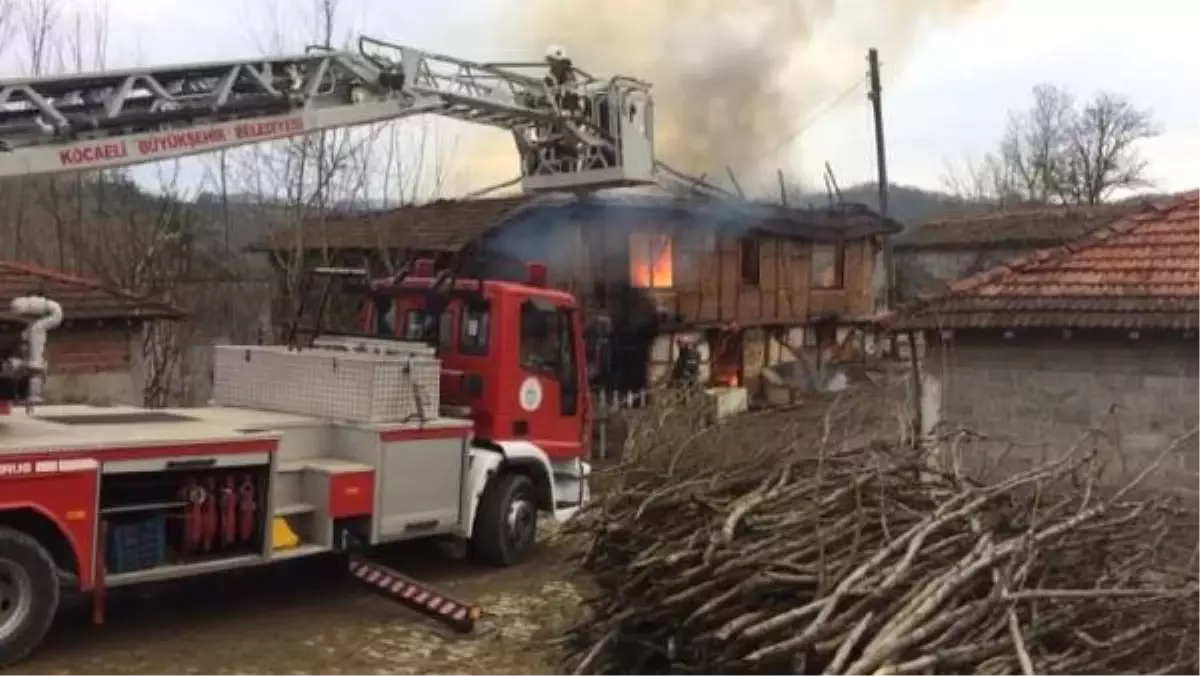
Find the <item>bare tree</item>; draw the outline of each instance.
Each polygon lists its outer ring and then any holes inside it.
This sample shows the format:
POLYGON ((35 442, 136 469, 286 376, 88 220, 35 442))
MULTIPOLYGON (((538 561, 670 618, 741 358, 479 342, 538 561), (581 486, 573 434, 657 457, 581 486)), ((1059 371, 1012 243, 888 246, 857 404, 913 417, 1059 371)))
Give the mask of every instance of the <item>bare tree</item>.
MULTIPOLYGON (((364 145, 360 134, 345 129, 278 141, 230 152, 223 156, 223 166, 216 172, 224 184, 225 202, 237 196, 243 209, 250 208, 267 217, 261 225, 277 230, 287 226, 291 235, 288 249, 275 256, 275 267, 283 272, 279 276, 280 313, 289 313, 301 279, 304 254, 312 248, 308 231, 311 224, 319 224, 349 188, 351 158, 364 145)), ((251 36, 263 53, 281 54, 301 51, 307 43, 332 48, 340 42, 339 0, 311 0, 306 25, 295 26, 288 23, 295 11, 281 12, 278 2, 264 3, 261 7, 268 12, 268 29, 251 36), (306 35, 305 40, 297 45, 295 35, 306 35)))
POLYGON ((1115 192, 1151 185, 1146 176, 1147 164, 1137 153, 1137 145, 1143 140, 1154 137, 1159 131, 1150 111, 1138 108, 1123 96, 1102 92, 1080 106, 1070 90, 1052 85, 1039 85, 1033 89, 1033 102, 1027 110, 1010 112, 1008 125, 997 149, 978 162, 969 161, 963 166, 949 168, 943 180, 946 187, 959 197, 1001 205, 1015 203, 1062 203, 1095 204, 1110 198, 1115 192))
MULTIPOLYGON (((253 208, 261 217, 259 231, 270 230, 276 235, 270 255, 278 286, 275 323, 292 319, 307 269, 314 264, 349 263, 357 265, 365 261, 338 261, 325 236, 328 221, 347 211, 365 212, 376 206, 401 206, 438 194, 447 175, 442 163, 445 152, 429 125, 412 119, 323 132, 228 152, 224 167, 216 167, 212 173, 215 184, 223 175, 227 199, 240 199, 242 209, 253 208)), ((296 43, 295 35, 307 35, 307 43, 335 49, 347 43, 353 32, 341 15, 344 11, 339 0, 312 0, 307 13, 301 12, 300 23, 294 25, 296 11, 280 12, 278 2, 264 2, 271 28, 252 36, 263 52, 280 54, 298 51, 305 45, 296 43)), ((383 241, 381 226, 377 246, 367 262, 380 263, 389 270, 396 267, 383 241)))
POLYGON ((1074 124, 1074 97, 1067 90, 1051 85, 1039 85, 1033 89, 1033 103, 1025 112, 1010 112, 1008 128, 1001 142, 999 161, 1009 168, 1016 183, 1015 190, 1032 202, 1048 202, 1061 194, 1061 182, 1066 170, 1065 164, 1074 124))
MULTIPOLYGON (((6 209, 16 209, 14 255, 71 270, 142 296, 175 304, 201 316, 179 324, 153 323, 142 328, 142 358, 144 377, 144 404, 162 405, 184 401, 187 371, 180 366, 189 346, 189 333, 209 319, 201 307, 211 294, 195 293, 193 282, 197 277, 212 276, 213 265, 197 247, 198 221, 178 183, 179 162, 160 164, 160 185, 154 195, 135 184, 126 171, 116 170, 16 179, 16 190, 6 192, 6 209)), ((21 56, 29 73, 37 75, 68 71, 102 70, 106 66, 109 41, 109 9, 107 0, 63 4, 62 0, 24 0, 19 23, 21 56)))
POLYGON ((60 0, 26 0, 22 5, 18 14, 21 34, 24 45, 25 70, 32 75, 40 75, 52 71, 56 63, 61 63, 61 44, 58 30, 61 18, 60 0))
POLYGON ((1156 136, 1160 131, 1149 111, 1135 107, 1132 102, 1120 95, 1101 93, 1082 108, 1073 121, 1064 167, 1063 197, 1076 203, 1094 204, 1105 201, 1114 191, 1151 186, 1146 174, 1147 163, 1138 153, 1137 142, 1156 136))
POLYGON ((1010 203, 1023 202, 1024 198, 1017 189, 1018 181, 1013 167, 1002 160, 1000 155, 991 153, 978 160, 968 158, 959 164, 947 163, 942 179, 943 190, 966 202, 983 204, 990 203, 1000 207, 1010 203))
MULTIPOLYGON (((11 239, 7 248, 15 259, 32 258, 36 260, 60 261, 64 258, 60 247, 62 228, 44 210, 46 190, 54 179, 17 177, 4 180, 4 212, 11 239), (58 252, 51 258, 50 249, 58 246, 58 252)), ((3 47, 15 48, 17 60, 26 74, 36 76, 51 72, 60 60, 61 37, 59 33, 60 0, 4 0, 0 29, 5 39, 3 47)))
POLYGON ((0 56, 3 56, 8 47, 14 32, 14 27, 18 17, 17 13, 18 7, 15 0, 0 0, 0 56))

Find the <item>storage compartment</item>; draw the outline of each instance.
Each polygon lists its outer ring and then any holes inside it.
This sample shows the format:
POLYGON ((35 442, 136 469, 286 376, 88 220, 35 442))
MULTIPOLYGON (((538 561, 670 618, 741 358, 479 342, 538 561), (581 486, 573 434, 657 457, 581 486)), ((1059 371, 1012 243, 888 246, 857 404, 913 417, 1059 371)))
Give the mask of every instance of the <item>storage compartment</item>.
POLYGON ((428 438, 383 443, 378 482, 380 494, 377 500, 376 536, 379 541, 415 538, 449 531, 459 527, 462 521, 462 491, 467 465, 466 429, 447 429, 443 438, 428 438))
POLYGON ((374 471, 349 471, 333 473, 328 476, 329 487, 328 492, 329 518, 334 519, 371 515, 374 510, 374 471))
POLYGON ((313 546, 328 546, 329 535, 324 532, 326 521, 322 519, 313 511, 279 514, 273 518, 271 526, 271 557, 285 557, 305 548, 313 546))
POLYGON ((297 351, 283 346, 215 346, 212 400, 221 405, 265 410, 330 419, 363 422, 401 421, 437 417, 440 400, 440 362, 426 346, 396 341, 392 350, 359 348, 336 344, 297 351))
POLYGON ((274 509, 269 540, 270 556, 274 558, 293 556, 315 549, 334 549, 339 543, 335 540, 331 526, 333 521, 345 518, 368 517, 374 513, 374 470, 373 466, 332 458, 311 458, 295 463, 287 463, 279 467, 272 488, 274 509))
POLYGON ((105 565, 110 576, 169 565, 185 565, 232 557, 261 555, 266 541, 270 507, 266 500, 268 465, 221 467, 172 471, 136 472, 103 475, 100 488, 100 514, 107 526, 105 565))

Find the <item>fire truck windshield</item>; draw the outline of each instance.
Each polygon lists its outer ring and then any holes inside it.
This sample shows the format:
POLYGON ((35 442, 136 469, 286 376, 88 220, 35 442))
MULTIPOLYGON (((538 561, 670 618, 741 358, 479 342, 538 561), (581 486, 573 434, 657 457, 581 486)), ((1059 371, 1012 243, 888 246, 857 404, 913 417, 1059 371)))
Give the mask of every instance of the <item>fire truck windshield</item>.
POLYGON ((420 289, 400 289, 375 294, 363 303, 358 330, 376 337, 422 342, 437 346, 441 353, 453 352, 466 355, 483 356, 488 353, 491 319, 490 302, 480 297, 454 297, 444 299, 420 289), (430 304, 444 305, 439 313, 430 304))

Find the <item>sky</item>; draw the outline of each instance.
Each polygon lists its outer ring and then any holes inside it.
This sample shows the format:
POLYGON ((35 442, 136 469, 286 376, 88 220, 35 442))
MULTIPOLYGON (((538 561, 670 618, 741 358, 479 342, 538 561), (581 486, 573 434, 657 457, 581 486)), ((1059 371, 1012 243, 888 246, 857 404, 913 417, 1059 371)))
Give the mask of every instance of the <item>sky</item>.
MULTIPOLYGON (((759 167, 736 167, 738 173, 782 169, 791 179, 818 186, 825 161, 829 162, 842 186, 873 179, 876 171, 870 111, 862 81, 867 47, 880 47, 889 175, 893 182, 933 189, 943 188, 949 168, 979 157, 996 147, 1010 109, 1027 105, 1032 86, 1044 82, 1064 85, 1083 97, 1102 91, 1121 93, 1152 112, 1164 132, 1141 147, 1157 190, 1174 191, 1195 188, 1200 180, 1200 52, 1192 42, 1200 17, 1200 3, 1187 0, 1142 0, 1135 4, 1105 0, 975 0, 967 10, 944 10, 953 0, 800 0, 823 18, 791 46, 784 82, 792 125, 780 138, 754 138, 759 167)), ((311 0, 203 0, 107 0, 109 34, 106 61, 109 66, 234 59, 271 49, 272 25, 296 48, 312 27, 311 0)), ((463 58, 486 60, 537 59, 542 49, 522 38, 521 23, 534 22, 547 4, 532 0, 339 0, 339 32, 344 38, 360 32, 463 58)), ((439 123, 434 127, 447 156, 445 193, 461 194, 514 176, 516 156, 503 134, 439 123)), ((626 46, 595 57, 612 63, 576 63, 589 70, 638 76, 636 50, 626 46)), ((658 31, 669 31, 670 11, 655 16, 629 15, 628 39, 655 42, 658 31)), ((54 0, 60 5, 61 23, 70 27, 72 11, 87 17, 102 0, 54 0)), ((0 57, 4 72, 15 74, 25 65, 19 33, 0 57)), ((183 173, 195 185, 211 174, 212 158, 185 162, 183 173)), ((564 47, 589 39, 587 21, 576 18, 564 31, 564 47)), ((593 0, 549 0, 568 5, 577 16, 596 5, 593 0)), ((142 167, 136 176, 152 184, 164 167, 142 167)), ((606 31, 621 31, 620 15, 596 24, 606 31)), ((723 173, 723 167, 689 168, 696 172, 723 173)), ((655 62, 654 73, 670 78, 655 62)), ((652 5, 674 0, 639 0, 652 5)), ((422 123, 404 121, 410 131, 422 123)), ((703 135, 703 128, 682 132, 703 135)))

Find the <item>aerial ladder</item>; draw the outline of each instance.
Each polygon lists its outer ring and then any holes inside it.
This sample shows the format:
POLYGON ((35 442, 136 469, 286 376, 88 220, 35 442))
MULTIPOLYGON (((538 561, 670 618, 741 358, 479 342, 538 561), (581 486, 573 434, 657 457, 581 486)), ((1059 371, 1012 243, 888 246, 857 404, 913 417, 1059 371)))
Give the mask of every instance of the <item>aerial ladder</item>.
MULTIPOLYGON (((304 54, 0 80, 0 178, 104 170, 206 153, 245 145, 427 114, 503 129, 512 134, 520 160, 520 187, 525 193, 566 192, 584 193, 599 189, 645 185, 657 182, 653 145, 653 102, 648 84, 626 76, 598 78, 574 66, 560 48, 550 48, 543 62, 489 63, 469 61, 363 36, 354 51, 309 47, 304 54)), ((27 399, 41 363, 37 329, 29 328, 23 338, 28 347, 0 346, 0 409, 7 412, 7 402, 27 399), (3 353, 30 352, 20 359, 3 353)), ((35 325, 44 303, 11 308, 35 325)))
MULTIPOLYGON (((512 134, 520 159, 522 190, 527 193, 579 192, 656 183, 653 147, 653 102, 647 84, 628 77, 597 78, 573 66, 561 51, 553 48, 543 63, 477 63, 362 36, 356 52, 314 48, 298 55, 0 80, 0 178, 105 170, 183 157, 267 141, 430 114, 506 130, 512 134)), ((50 300, 32 295, 13 302, 12 312, 30 319, 20 348, 0 351, 0 404, 38 399, 32 388, 44 373, 45 332, 61 321, 61 309, 50 300)), ((466 632, 473 625, 479 609, 369 560, 351 543, 344 547, 353 576, 369 588, 466 632)), ((101 600, 105 584, 95 587, 101 600)))
POLYGON ((524 192, 583 191, 655 183, 653 143, 653 104, 648 84, 629 77, 597 78, 573 66, 561 50, 552 48, 543 63, 486 63, 469 61, 360 36, 357 50, 342 51, 313 47, 298 55, 0 80, 0 177, 40 175, 114 168, 193 155, 265 141, 429 114, 511 131, 521 162, 521 187, 524 192))

